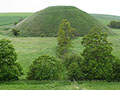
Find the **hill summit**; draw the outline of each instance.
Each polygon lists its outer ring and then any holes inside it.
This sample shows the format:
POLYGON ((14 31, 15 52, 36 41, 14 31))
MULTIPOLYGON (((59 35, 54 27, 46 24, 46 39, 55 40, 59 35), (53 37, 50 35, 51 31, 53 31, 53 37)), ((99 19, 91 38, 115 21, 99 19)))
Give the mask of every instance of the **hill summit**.
POLYGON ((111 33, 111 30, 105 26, 103 25, 93 17, 91 16, 87 13, 75 7, 71 6, 51 6, 53 7, 49 7, 37 12, 32 15, 33 16, 28 17, 16 25, 15 28, 18 30, 20 30, 20 36, 31 36, 35 37, 40 36, 45 36, 49 37, 56 36, 59 29, 59 25, 63 19, 68 19, 68 20, 71 24, 72 27, 76 29, 79 33, 80 36, 82 36, 88 33, 90 29, 94 27, 95 26, 99 27, 104 31, 110 33, 111 33))

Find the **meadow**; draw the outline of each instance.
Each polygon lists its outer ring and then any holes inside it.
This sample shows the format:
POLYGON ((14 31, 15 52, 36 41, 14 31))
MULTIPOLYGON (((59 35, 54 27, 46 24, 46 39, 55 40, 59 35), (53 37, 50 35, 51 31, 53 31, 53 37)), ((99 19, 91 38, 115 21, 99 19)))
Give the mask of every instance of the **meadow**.
MULTIPOLYGON (((96 81, 81 81, 77 82, 63 81, 29 81, 25 80, 26 76, 26 72, 28 72, 28 69, 34 59, 37 58, 37 57, 45 54, 55 56, 55 50, 57 43, 57 38, 55 37, 17 37, 11 36, 7 34, 3 33, 0 33, 0 38, 5 38, 10 39, 15 48, 15 49, 17 53, 18 57, 17 61, 22 65, 23 69, 23 70, 25 74, 21 79, 20 81, 8 82, 0 82, 0 90, 120 90, 120 82, 114 82, 96 81)), ((112 31, 116 33, 116 35, 110 36, 108 37, 108 41, 112 43, 113 43, 113 51, 112 53, 120 59, 120 54, 119 56, 120 50, 120 29, 112 29, 112 31)), ((71 49, 75 52, 75 53, 80 54, 84 48, 83 47, 81 44, 82 37, 79 37, 74 40, 73 41, 73 45, 71 49)), ((4 28, 6 28, 6 25, 2 25, 1 26, 1 22, 0 21, 1 32, 7 32, 10 30, 4 30, 4 28)), ((101 20, 100 18, 98 19, 102 21, 103 24, 109 23, 104 19, 101 20)), ((9 23, 7 25, 8 26, 13 26, 9 23)), ((112 17, 111 20, 114 20, 112 17)), ((19 15, 15 15, 18 16, 19 18, 19 15)), ((28 17, 30 15, 29 13, 28 17)), ((14 22, 15 21, 11 22, 14 23, 14 22)), ((1 19, 1 14, 0 17, 1 19)), ((12 14, 11 16, 13 16, 12 14)), ((7 22, 6 20, 5 22, 7 22)))
POLYGON ((19 19, 23 19, 28 16, 32 15, 32 13, 0 13, 0 26, 11 24, 13 24, 15 22, 21 20, 19 19))

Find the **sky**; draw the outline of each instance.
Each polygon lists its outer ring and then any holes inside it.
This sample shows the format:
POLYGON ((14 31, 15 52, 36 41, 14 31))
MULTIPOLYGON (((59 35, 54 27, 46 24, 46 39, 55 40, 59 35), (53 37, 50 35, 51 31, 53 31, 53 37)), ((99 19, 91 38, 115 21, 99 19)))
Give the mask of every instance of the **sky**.
POLYGON ((64 6, 75 6, 80 9, 88 13, 104 14, 116 15, 120 16, 120 0, 0 0, 0 12, 35 12, 43 9, 49 6, 55 6, 57 5, 62 6, 66 5, 64 6))

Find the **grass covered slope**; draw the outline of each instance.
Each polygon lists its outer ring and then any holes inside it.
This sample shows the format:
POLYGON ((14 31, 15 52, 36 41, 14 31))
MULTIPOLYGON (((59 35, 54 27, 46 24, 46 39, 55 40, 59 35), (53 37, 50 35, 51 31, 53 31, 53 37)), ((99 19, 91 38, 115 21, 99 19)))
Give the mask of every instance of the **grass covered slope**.
POLYGON ((80 36, 82 36, 88 33, 88 32, 92 27, 97 26, 101 28, 105 31, 109 33, 111 33, 111 32, 108 28, 104 26, 98 21, 96 19, 85 12, 75 7, 71 6, 52 6, 54 7, 49 7, 38 12, 37 12, 31 16, 25 19, 18 24, 17 24, 15 28, 19 30, 20 30, 20 36, 42 36, 40 35, 45 36, 56 36, 59 28, 59 24, 61 23, 62 19, 68 19, 68 20, 71 24, 72 27, 76 29, 77 29, 78 33, 79 31, 80 36))

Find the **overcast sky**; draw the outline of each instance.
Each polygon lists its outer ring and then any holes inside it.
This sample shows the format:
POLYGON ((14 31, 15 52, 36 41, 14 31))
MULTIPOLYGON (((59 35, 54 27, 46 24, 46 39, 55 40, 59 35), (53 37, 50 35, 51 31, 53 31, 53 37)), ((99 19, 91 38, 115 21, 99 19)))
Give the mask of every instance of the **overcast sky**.
POLYGON ((0 0, 0 12, 35 12, 45 8, 49 6, 62 5, 66 5, 75 6, 82 10, 87 12, 90 13, 104 14, 119 15, 120 17, 120 0, 0 0))

